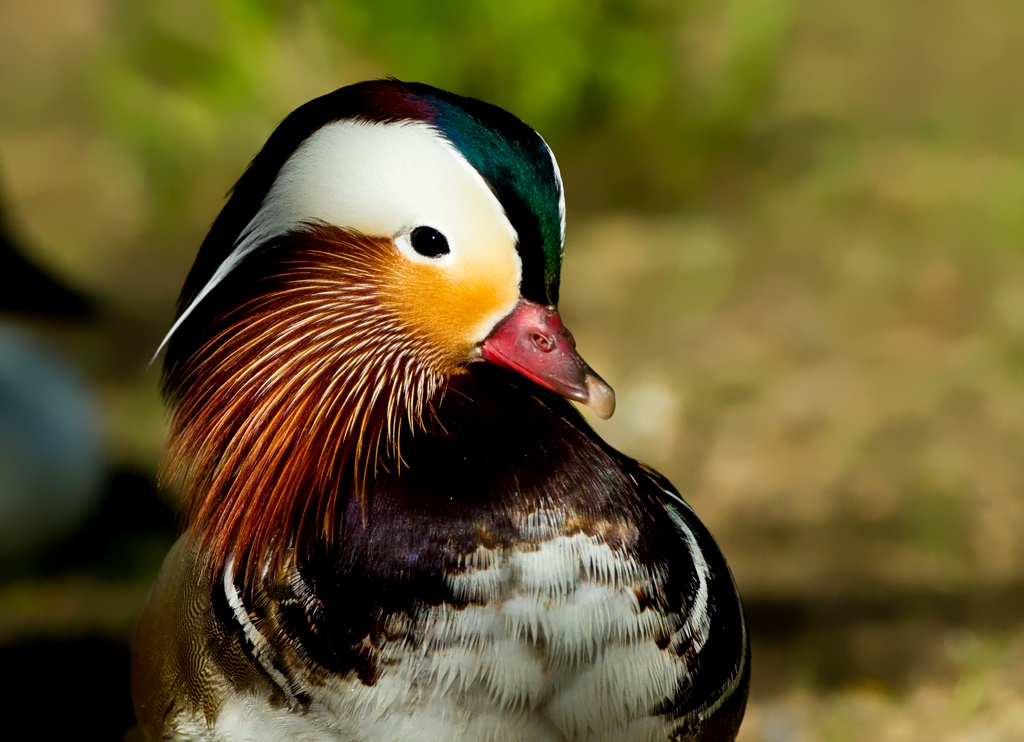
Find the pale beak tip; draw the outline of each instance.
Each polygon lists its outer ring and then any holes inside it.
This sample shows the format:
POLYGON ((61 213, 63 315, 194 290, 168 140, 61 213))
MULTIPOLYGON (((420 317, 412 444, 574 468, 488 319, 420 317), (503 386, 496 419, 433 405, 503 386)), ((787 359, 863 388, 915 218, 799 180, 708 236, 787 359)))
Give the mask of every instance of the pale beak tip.
POLYGON ((608 419, 614 414, 616 402, 614 390, 602 379, 591 371, 586 378, 587 397, 583 401, 600 419, 608 419))

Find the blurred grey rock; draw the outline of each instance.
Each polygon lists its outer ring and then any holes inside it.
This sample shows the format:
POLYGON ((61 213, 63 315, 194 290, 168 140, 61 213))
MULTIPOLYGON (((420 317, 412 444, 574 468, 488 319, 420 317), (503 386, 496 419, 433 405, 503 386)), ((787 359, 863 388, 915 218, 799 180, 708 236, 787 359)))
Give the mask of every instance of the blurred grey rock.
POLYGON ((25 333, 0 322, 0 562, 10 563, 32 556, 67 534, 97 506, 102 492, 104 465, 99 412, 87 388, 67 362, 25 333))

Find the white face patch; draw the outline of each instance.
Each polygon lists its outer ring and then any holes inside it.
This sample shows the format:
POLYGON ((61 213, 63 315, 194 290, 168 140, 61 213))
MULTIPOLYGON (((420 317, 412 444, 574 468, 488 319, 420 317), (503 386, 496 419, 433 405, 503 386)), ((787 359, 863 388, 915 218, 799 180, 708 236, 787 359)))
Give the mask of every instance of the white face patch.
MULTIPOLYGON (((164 338, 157 352, 204 297, 232 271, 244 257, 269 240, 305 226, 320 223, 393 240, 408 259, 433 264, 457 277, 487 270, 490 264, 499 272, 514 264, 516 287, 521 274, 521 262, 516 251, 517 236, 502 207, 482 177, 438 131, 421 122, 376 123, 341 121, 323 126, 301 144, 283 166, 255 217, 244 229, 234 247, 164 338), (412 247, 409 234, 420 225, 438 230, 446 239, 451 252, 435 258, 419 255, 412 247)), ((512 309, 510 305, 481 325, 492 324, 512 309)))

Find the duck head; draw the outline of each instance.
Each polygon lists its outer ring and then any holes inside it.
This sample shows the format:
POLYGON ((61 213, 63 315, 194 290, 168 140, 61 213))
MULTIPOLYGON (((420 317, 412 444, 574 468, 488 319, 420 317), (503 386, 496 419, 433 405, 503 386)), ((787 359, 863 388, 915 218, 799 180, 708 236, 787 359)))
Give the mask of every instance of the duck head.
POLYGON ((564 228, 564 196, 556 160, 541 137, 514 116, 492 105, 423 85, 387 80, 351 85, 305 104, 281 123, 238 182, 203 244, 181 294, 177 319, 165 340, 164 389, 174 411, 166 471, 181 478, 192 505, 191 525, 208 540, 215 563, 243 551, 257 553, 297 542, 295 534, 314 533, 330 539, 334 513, 347 471, 363 481, 378 466, 401 466, 399 433, 403 426, 421 427, 450 379, 481 363, 494 363, 608 416, 614 409, 613 391, 581 358, 557 311, 564 228))

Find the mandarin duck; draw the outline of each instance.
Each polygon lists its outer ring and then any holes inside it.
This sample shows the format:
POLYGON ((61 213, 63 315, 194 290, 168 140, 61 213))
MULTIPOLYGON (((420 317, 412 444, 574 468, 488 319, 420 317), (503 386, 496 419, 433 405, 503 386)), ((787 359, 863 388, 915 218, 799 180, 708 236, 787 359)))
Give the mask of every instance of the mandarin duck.
POLYGON ((749 676, 748 640, 741 603, 727 564, 708 532, 667 479, 605 444, 567 399, 582 403, 604 418, 614 409, 614 392, 579 356, 557 310, 565 215, 561 176, 551 150, 535 131, 499 107, 420 84, 388 79, 347 86, 299 107, 280 124, 238 182, 203 243, 181 294, 178 316, 165 341, 164 392, 173 412, 164 473, 179 482, 189 507, 185 531, 166 559, 140 621, 133 650, 133 696, 141 739, 387 741, 732 740, 744 714, 749 676))

